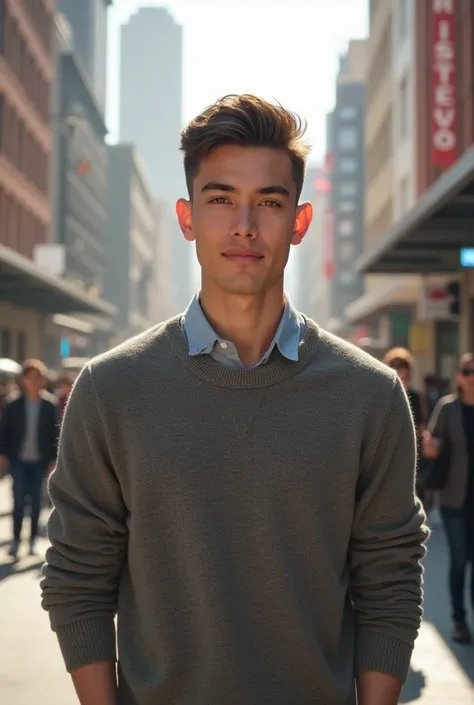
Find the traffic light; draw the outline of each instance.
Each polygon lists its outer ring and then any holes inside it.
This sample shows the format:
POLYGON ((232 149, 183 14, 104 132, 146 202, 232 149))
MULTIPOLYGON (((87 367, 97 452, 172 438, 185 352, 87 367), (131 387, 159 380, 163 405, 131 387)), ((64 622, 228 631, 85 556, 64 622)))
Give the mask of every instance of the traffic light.
POLYGON ((446 289, 451 297, 451 302, 449 308, 451 314, 456 315, 460 315, 460 285, 458 281, 454 281, 447 284, 446 289))

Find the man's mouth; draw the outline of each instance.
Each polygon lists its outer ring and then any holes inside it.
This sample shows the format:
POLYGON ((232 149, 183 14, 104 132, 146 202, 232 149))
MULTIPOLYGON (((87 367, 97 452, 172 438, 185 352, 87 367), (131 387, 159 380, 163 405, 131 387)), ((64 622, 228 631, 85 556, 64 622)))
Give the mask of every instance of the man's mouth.
POLYGON ((246 262, 250 263, 255 262, 262 259, 264 257, 260 254, 249 250, 230 250, 223 253, 223 256, 227 258, 229 261, 236 262, 246 262))

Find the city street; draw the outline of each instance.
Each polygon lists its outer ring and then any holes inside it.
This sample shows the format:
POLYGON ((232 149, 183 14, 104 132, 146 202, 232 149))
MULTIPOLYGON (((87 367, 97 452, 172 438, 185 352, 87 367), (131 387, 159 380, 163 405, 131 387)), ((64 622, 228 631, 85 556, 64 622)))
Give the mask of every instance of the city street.
MULTIPOLYGON (((10 525, 9 480, 0 482, 0 701, 6 705, 72 705, 76 703, 69 678, 64 671, 54 635, 50 632, 47 617, 40 607, 39 586, 41 558, 22 557, 14 566, 7 555, 10 525)), ((426 567, 426 617, 413 659, 412 668, 401 702, 436 705, 451 703, 458 705, 474 705, 474 647, 451 647, 449 640, 450 625, 445 601, 446 563, 443 538, 440 528, 435 528, 431 539, 429 557, 426 567)), ((46 540, 41 539, 40 548, 45 550, 46 540)))

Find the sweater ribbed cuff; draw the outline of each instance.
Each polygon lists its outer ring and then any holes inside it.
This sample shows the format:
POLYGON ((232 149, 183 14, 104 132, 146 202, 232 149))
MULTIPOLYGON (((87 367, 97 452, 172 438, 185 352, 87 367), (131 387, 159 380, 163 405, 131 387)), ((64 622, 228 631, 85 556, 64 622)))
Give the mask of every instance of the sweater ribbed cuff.
POLYGON ((56 633, 63 658, 68 672, 84 666, 103 661, 116 661, 116 636, 114 618, 106 617, 86 619, 61 626, 56 633))
POLYGON ((375 671, 389 674, 398 678, 404 683, 408 674, 413 649, 408 643, 390 635, 366 629, 360 629, 356 636, 355 666, 357 675, 362 671, 375 671))

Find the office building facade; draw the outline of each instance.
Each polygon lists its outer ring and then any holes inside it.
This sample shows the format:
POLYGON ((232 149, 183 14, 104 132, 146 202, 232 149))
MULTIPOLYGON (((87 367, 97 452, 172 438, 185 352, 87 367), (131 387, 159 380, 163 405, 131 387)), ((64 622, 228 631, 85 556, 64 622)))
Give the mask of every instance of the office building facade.
POLYGON ((182 127, 183 56, 182 29, 165 8, 149 7, 137 11, 122 28, 121 42, 120 99, 120 123, 119 136, 120 142, 136 144, 139 154, 144 156, 155 197, 160 200, 171 244, 173 295, 172 306, 176 312, 186 306, 191 293, 190 282, 191 278, 190 267, 192 250, 184 240, 176 222, 175 205, 177 199, 186 195, 182 158, 179 148, 180 131, 182 127))
POLYGON ((363 290, 363 279, 353 268, 354 262, 363 250, 364 240, 364 182, 365 160, 364 142, 365 126, 365 66, 366 48, 364 40, 357 40, 350 43, 346 54, 341 57, 339 74, 337 79, 335 108, 328 117, 326 170, 330 189, 330 205, 325 214, 326 254, 326 276, 329 280, 329 328, 342 335, 346 334, 345 315, 346 306, 361 295, 363 290))
POLYGON ((105 114, 106 92, 107 55, 107 8, 112 5, 112 0, 57 0, 57 8, 67 19, 72 29, 74 40, 74 51, 76 59, 90 86, 102 113, 105 114))
POLYGON ((157 217, 157 209, 150 183, 134 146, 123 144, 109 146, 108 171, 109 195, 108 208, 109 218, 107 234, 107 261, 105 295, 117 308, 116 329, 116 342, 140 333, 158 322, 156 318, 159 290, 158 281, 162 263, 157 262, 158 240, 163 234, 159 232, 160 221, 157 217))

